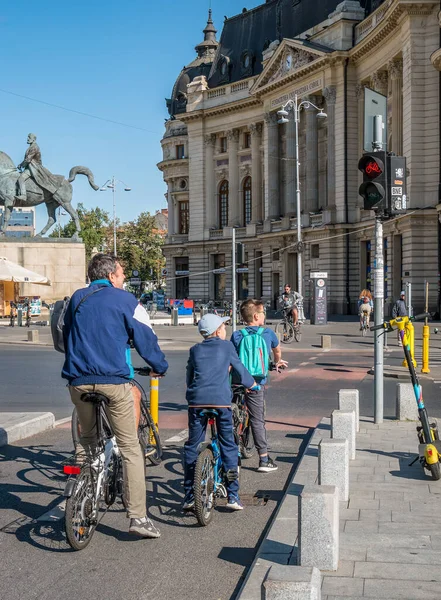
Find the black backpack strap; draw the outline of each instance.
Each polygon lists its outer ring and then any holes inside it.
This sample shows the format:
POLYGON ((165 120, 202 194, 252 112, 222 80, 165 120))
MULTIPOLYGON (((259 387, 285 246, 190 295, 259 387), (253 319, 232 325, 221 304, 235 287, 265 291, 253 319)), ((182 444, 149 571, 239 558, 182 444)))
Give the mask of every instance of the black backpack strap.
POLYGON ((86 299, 100 291, 108 287, 109 286, 104 286, 96 289, 91 292, 83 297, 74 310, 74 317, 82 303, 85 302, 86 299))

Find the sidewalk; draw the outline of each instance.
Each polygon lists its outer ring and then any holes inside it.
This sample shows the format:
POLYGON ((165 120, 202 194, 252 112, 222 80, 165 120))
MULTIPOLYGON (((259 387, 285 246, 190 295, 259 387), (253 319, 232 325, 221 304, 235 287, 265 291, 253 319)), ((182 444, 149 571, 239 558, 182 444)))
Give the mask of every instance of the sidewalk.
MULTIPOLYGON (((441 492, 441 481, 433 481, 417 462, 410 468, 409 463, 414 459, 418 450, 416 423, 410 422, 388 421, 376 426, 371 419, 361 418, 357 442, 356 460, 350 461, 350 488, 349 501, 340 503, 339 569, 335 572, 322 572, 322 600, 359 600, 363 598, 394 600, 439 600, 441 596, 441 492)), ((270 567, 275 564, 297 564, 298 497, 304 485, 317 483, 318 445, 321 439, 330 436, 330 419, 324 419, 316 430, 269 531, 259 550, 257 559, 239 596, 240 600, 250 600, 256 598, 270 567)))

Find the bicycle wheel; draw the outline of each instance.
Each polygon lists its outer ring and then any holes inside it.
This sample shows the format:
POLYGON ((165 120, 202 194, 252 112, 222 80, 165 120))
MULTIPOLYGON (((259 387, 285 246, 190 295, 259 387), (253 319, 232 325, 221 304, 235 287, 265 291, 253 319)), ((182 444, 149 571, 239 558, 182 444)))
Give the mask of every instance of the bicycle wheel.
POLYGON ((80 426, 79 422, 78 415, 76 408, 74 407, 72 415, 71 424, 71 433, 75 451, 80 441, 80 426))
POLYGON ((251 458, 254 454, 254 444, 252 440, 251 429, 249 424, 244 430, 238 439, 240 440, 239 447, 242 458, 247 459, 251 458))
POLYGON ((197 459, 195 468, 194 485, 195 513, 198 521, 201 526, 207 526, 212 519, 215 502, 214 497, 214 456, 211 448, 205 448, 199 455, 197 459))
POLYGON ((153 465, 160 465, 162 458, 162 447, 158 429, 153 421, 151 415, 144 402, 141 400, 141 411, 140 420, 138 428, 138 437, 145 456, 153 465))
POLYGON ((66 501, 65 518, 65 530, 68 543, 75 550, 81 550, 89 544, 98 523, 98 515, 99 507, 95 500, 94 485, 93 475, 90 466, 84 464, 80 473, 77 477, 72 494, 66 501))
POLYGON ((362 330, 362 335, 364 338, 367 334, 367 328, 365 323, 363 323, 362 330))
POLYGON ((276 327, 276 333, 282 343, 291 343, 294 338, 294 329, 291 323, 287 321, 283 321, 278 323, 276 327))
POLYGON ((300 342, 301 340, 301 328, 299 323, 297 326, 293 327, 294 331, 294 337, 296 342, 300 342))

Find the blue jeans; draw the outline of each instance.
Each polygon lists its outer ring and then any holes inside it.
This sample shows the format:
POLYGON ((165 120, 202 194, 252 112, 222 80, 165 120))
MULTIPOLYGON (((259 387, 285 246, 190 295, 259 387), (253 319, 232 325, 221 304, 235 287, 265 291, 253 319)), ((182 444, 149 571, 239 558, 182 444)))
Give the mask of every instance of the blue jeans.
MULTIPOLYGON (((204 442, 208 420, 206 416, 200 414, 203 408, 189 408, 188 413, 188 417, 189 435, 188 440, 184 445, 184 488, 186 493, 190 492, 193 488, 194 482, 194 473, 200 444, 204 442)), ((232 410, 229 408, 216 408, 218 415, 216 418, 216 423, 221 456, 224 467, 226 471, 233 470, 237 472, 238 466, 238 448, 234 438, 232 416, 232 410)), ((239 488, 239 482, 237 478, 236 480, 227 483, 227 490, 229 495, 237 495, 239 488)))

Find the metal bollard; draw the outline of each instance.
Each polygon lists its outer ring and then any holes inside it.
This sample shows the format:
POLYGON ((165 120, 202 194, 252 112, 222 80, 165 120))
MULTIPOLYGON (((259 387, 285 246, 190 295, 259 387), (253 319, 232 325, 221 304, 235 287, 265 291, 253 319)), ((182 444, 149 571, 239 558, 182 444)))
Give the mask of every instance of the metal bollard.
POLYGON ((430 327, 427 325, 423 325, 423 337, 422 360, 422 364, 421 373, 430 373, 429 362, 429 351, 430 343, 429 345, 430 335, 430 327))
POLYGON ((23 326, 23 309, 20 305, 17 309, 17 324, 19 327, 23 326))
MULTIPOLYGON (((412 361, 414 367, 418 366, 414 357, 414 345, 415 339, 414 326, 410 323, 406 323, 405 328, 405 336, 403 342, 409 344, 412 361)), ((405 358, 402 363, 402 367, 408 367, 407 361, 405 358)))
MULTIPOLYGON (((150 380, 150 412, 153 420, 157 428, 159 429, 158 425, 159 421, 159 378, 153 376, 150 380)), ((151 433, 150 441, 153 445, 155 442, 154 436, 151 433)))
POLYGON ((178 308, 172 307, 171 314, 171 325, 174 326, 178 326, 178 308))

